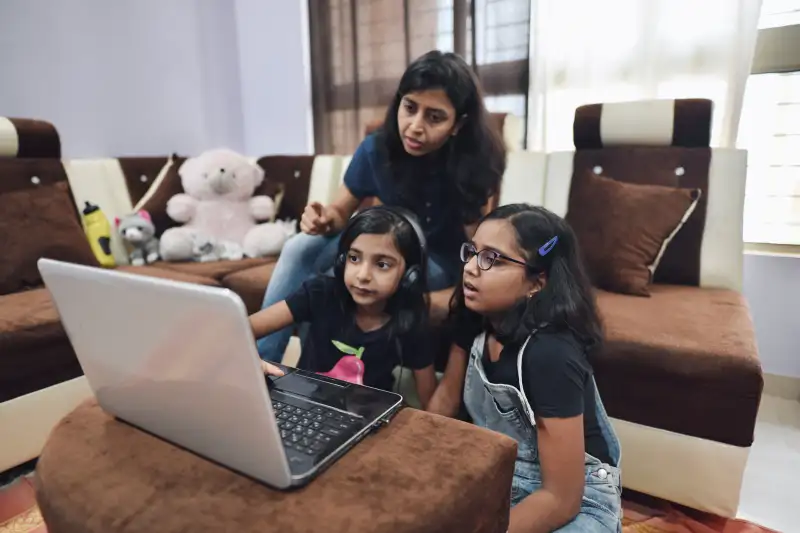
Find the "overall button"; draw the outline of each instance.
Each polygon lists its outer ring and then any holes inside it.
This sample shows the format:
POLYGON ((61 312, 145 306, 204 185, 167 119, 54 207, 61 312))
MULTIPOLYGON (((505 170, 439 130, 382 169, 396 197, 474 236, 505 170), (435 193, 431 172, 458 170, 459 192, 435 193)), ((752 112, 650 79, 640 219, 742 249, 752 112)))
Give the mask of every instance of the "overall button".
POLYGON ((599 479, 604 480, 608 477, 608 473, 605 469, 601 468, 596 473, 599 479))

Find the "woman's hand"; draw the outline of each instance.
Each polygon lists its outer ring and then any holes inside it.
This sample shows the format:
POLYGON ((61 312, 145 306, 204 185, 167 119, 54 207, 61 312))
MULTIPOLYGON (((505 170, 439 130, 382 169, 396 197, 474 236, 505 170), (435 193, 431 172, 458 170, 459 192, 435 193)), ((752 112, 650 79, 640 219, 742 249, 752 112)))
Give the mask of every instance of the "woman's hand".
POLYGON ((323 235, 329 233, 332 229, 333 221, 326 208, 320 202, 311 202, 305 208, 300 223, 300 228, 304 233, 312 235, 323 235))
POLYGON ((278 377, 283 376, 284 372, 277 366, 262 360, 261 365, 263 371, 265 375, 270 375, 278 377))
POLYGON ((300 221, 301 232, 312 235, 329 235, 342 230, 361 202, 361 199, 355 197, 345 185, 341 183, 334 199, 329 205, 325 206, 318 202, 311 202, 306 206, 300 221))

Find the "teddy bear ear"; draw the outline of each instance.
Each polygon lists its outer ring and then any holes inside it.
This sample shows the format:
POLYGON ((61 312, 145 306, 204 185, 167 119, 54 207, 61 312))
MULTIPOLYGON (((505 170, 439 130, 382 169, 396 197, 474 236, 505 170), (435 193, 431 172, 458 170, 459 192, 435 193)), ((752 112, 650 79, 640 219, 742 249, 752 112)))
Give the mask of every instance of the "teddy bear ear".
POLYGON ((178 169, 178 175, 182 178, 188 175, 196 173, 198 168, 198 163, 196 157, 189 157, 182 163, 178 169))
POLYGON ((150 215, 148 211, 144 210, 139 210, 138 213, 138 215, 147 220, 151 222, 152 222, 151 216, 150 215))
POLYGON ((119 227, 121 221, 120 217, 115 217, 114 219, 114 223, 116 227, 119 227))

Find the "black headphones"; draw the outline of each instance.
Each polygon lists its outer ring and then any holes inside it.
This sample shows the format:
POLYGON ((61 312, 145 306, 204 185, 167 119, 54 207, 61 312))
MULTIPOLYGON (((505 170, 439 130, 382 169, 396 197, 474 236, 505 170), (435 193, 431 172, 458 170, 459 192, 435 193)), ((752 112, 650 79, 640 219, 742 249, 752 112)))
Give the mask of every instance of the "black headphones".
MULTIPOLYGON (((391 206, 379 205, 361 211, 351 218, 341 235, 340 242, 345 241, 356 222, 366 213, 378 210, 384 211, 392 214, 409 224, 415 233, 420 250, 420 258, 423 264, 407 266, 400 284, 401 290, 414 290, 422 283, 424 263, 427 259, 427 245, 425 237, 415 215, 410 211, 404 208, 391 206)), ((346 262, 347 251, 340 251, 334 263, 334 273, 337 279, 343 279, 346 262)))

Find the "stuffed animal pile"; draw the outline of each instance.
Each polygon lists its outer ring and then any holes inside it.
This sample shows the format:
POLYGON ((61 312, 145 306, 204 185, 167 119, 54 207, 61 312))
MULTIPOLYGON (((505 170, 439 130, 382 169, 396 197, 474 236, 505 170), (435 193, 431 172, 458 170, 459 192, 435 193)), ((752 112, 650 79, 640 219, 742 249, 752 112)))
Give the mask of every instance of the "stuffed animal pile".
POLYGON ((252 196, 264 179, 264 172, 262 168, 242 155, 227 149, 215 149, 186 160, 178 170, 184 193, 174 195, 167 203, 167 215, 183 226, 167 229, 160 238, 160 256, 167 261, 198 261, 235 260, 244 257, 262 257, 279 253, 285 241, 296 232, 294 221, 267 222, 275 216, 275 205, 270 197, 263 195, 252 196))

